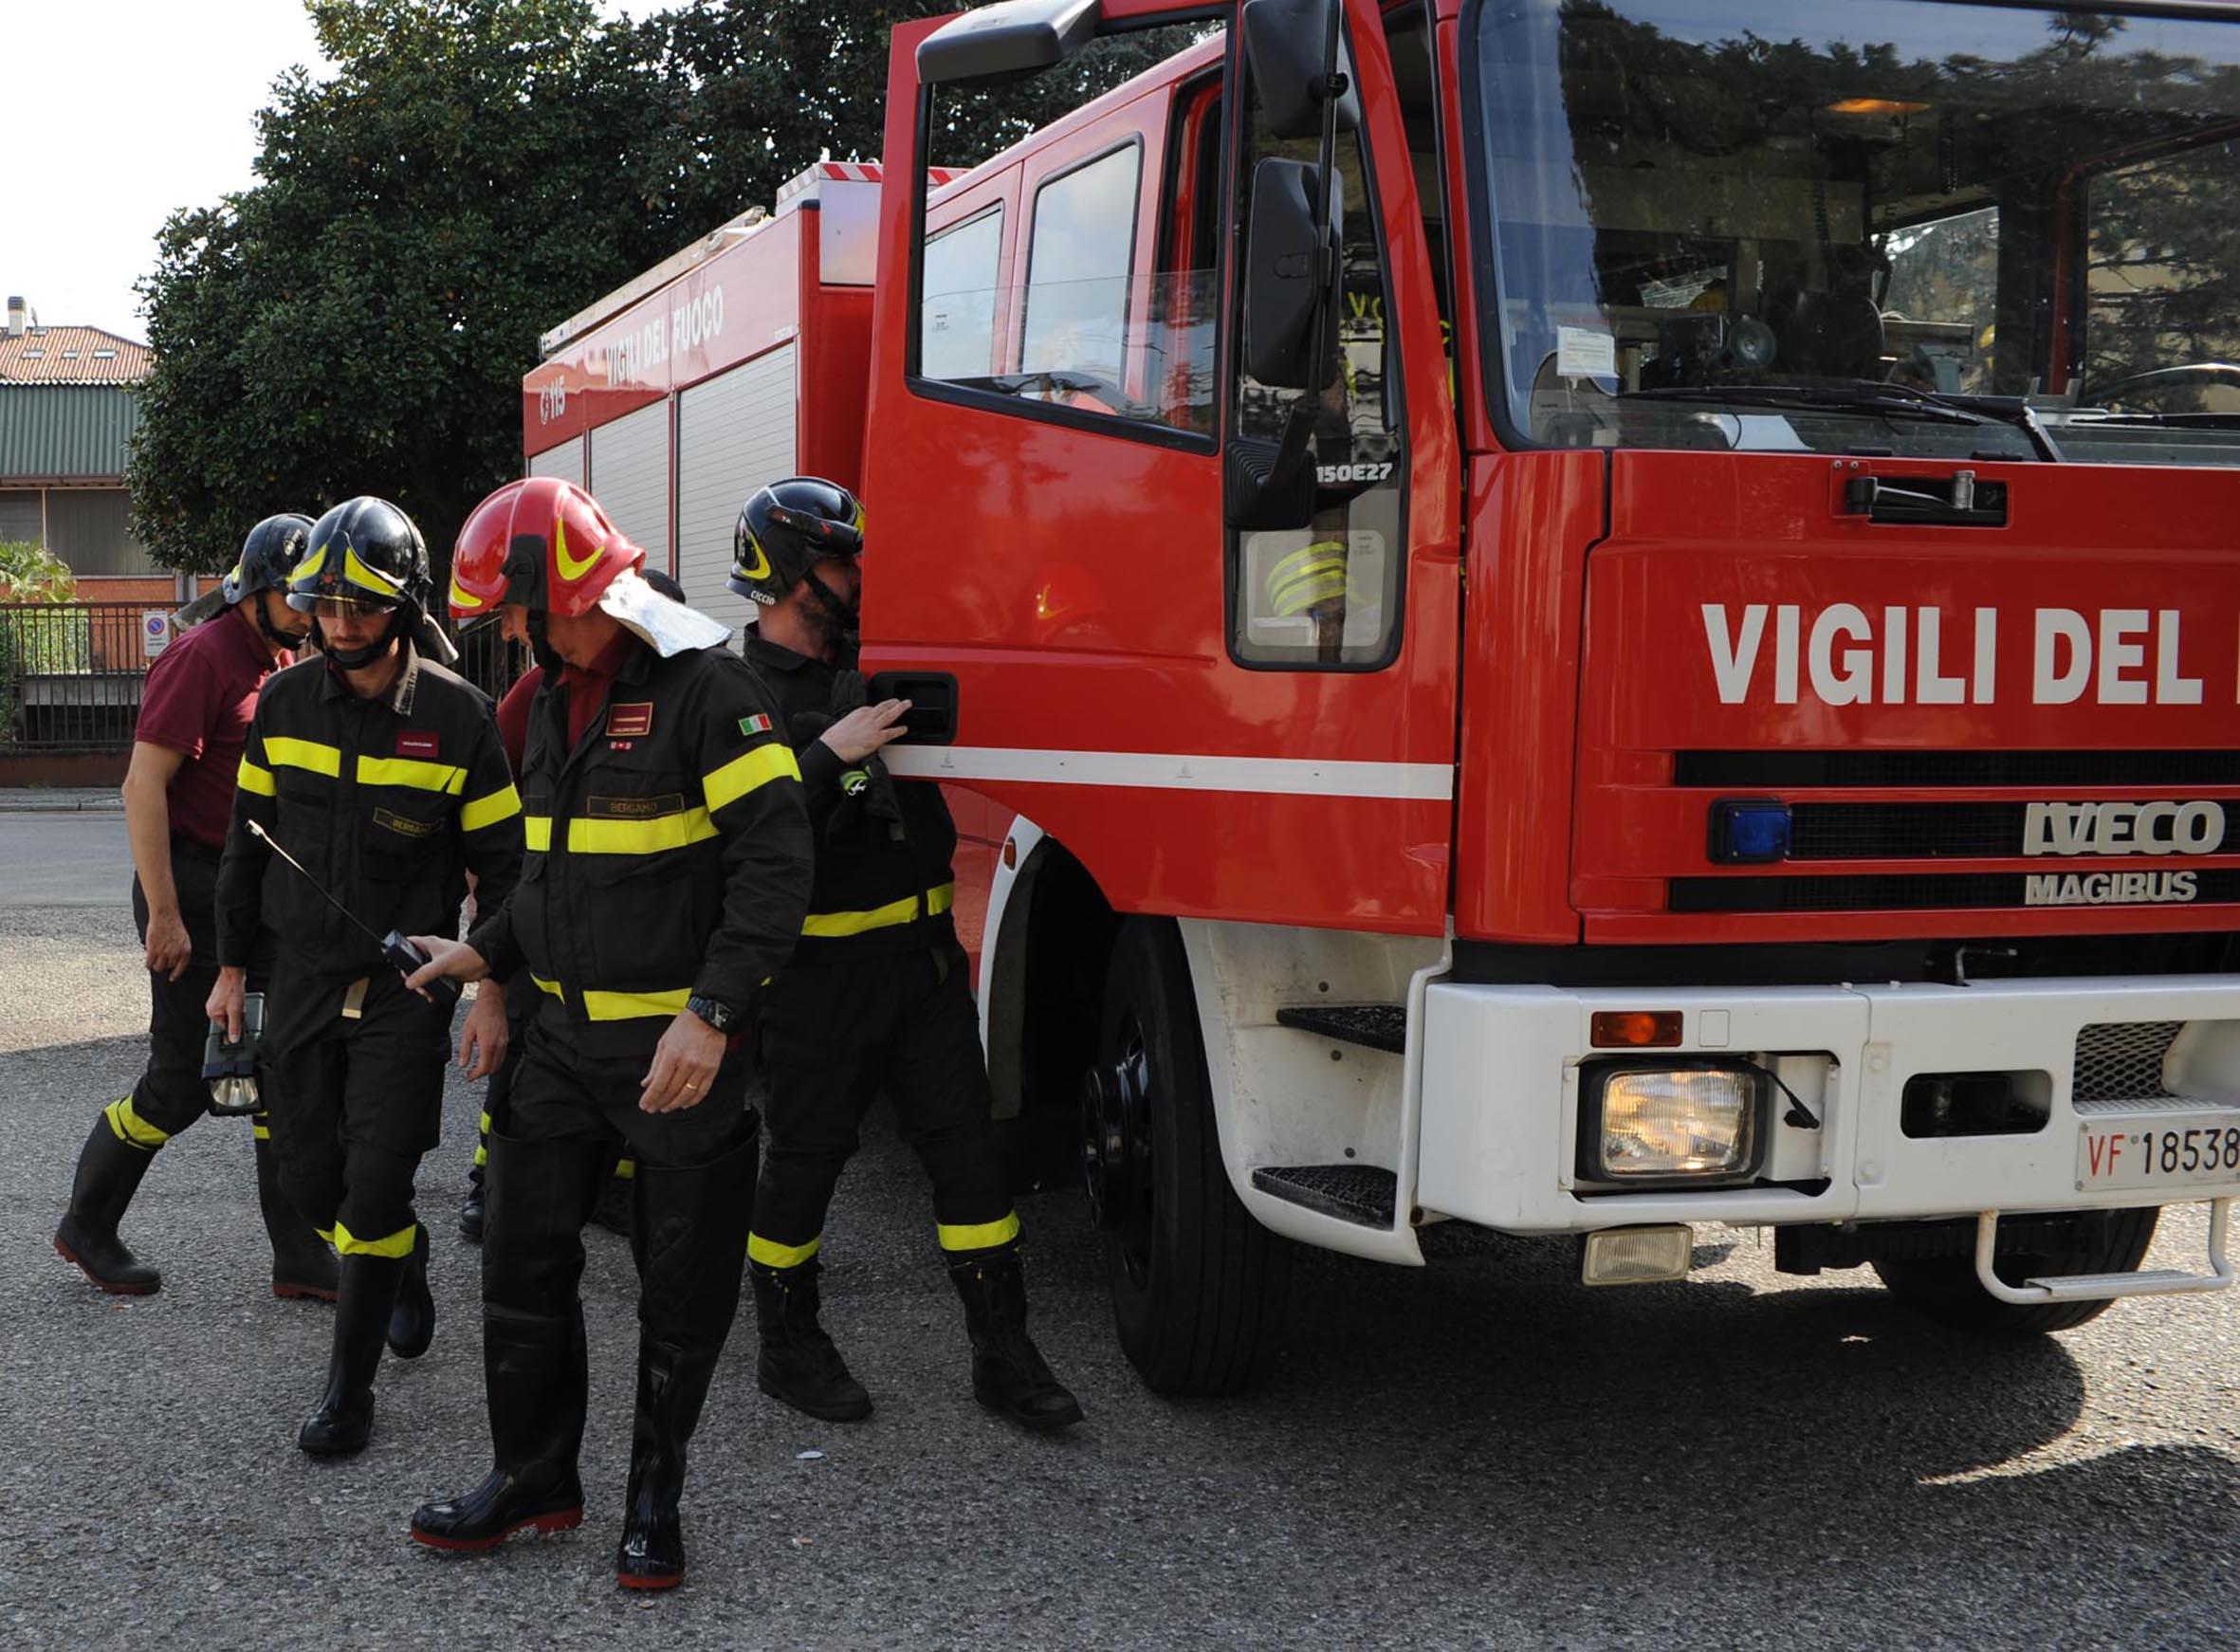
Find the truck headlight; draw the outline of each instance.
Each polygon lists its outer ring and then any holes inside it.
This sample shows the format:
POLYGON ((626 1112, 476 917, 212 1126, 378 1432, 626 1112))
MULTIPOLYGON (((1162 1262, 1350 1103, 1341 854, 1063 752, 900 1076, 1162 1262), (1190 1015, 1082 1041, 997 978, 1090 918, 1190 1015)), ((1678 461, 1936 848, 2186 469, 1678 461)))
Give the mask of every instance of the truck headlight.
POLYGON ((1598 1062, 1582 1067, 1579 1169, 1581 1180, 1607 1184, 1682 1183, 1701 1184, 1748 1180, 1758 1168, 1770 1087, 1762 1071, 1716 1061, 1598 1062))

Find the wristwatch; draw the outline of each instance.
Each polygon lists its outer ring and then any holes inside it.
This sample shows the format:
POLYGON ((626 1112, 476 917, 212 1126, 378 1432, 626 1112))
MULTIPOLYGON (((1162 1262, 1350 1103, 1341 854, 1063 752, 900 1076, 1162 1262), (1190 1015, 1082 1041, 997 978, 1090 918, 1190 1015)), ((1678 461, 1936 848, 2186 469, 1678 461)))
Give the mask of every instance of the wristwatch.
POLYGON ((698 994, 689 997, 686 1008, 720 1034, 729 1035, 739 1029, 741 1019, 739 1012, 723 1000, 698 994))

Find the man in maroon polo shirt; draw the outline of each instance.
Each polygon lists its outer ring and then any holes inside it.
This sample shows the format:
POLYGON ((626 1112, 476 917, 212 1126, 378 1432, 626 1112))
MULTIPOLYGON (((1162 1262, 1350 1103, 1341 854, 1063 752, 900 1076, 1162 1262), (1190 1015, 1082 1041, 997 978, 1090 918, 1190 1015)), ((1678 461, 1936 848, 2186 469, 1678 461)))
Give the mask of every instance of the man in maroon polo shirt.
MULTIPOLYGON (((236 775, 260 688, 276 667, 288 664, 309 626, 285 601, 285 581, 307 543, 309 518, 284 514, 257 523, 220 586, 181 612, 182 621, 201 620, 158 655, 147 673, 123 798, 136 874, 133 900, 151 987, 150 1056, 139 1081, 98 1118, 79 1159, 70 1202, 54 1237, 55 1248, 106 1293, 141 1295, 160 1289, 160 1273, 138 1260, 119 1237, 118 1224, 158 1149, 205 1112, 211 1094, 202 1075, 207 1000, 217 976, 214 896, 217 869, 231 812, 236 775)), ((265 1115, 256 1115, 253 1131, 260 1204, 273 1249, 272 1291, 279 1296, 335 1299, 338 1269, 331 1251, 282 1195, 265 1115)))

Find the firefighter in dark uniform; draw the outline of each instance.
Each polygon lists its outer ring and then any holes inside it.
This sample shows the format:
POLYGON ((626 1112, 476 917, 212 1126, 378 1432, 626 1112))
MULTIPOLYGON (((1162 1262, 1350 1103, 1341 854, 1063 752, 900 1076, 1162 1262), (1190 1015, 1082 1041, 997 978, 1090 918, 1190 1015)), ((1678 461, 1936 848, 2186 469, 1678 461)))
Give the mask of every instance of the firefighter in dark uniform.
MULTIPOLYGON (((280 514, 257 523, 220 585, 181 611, 178 619, 193 627, 156 658, 145 681, 124 794, 127 828, 136 865, 133 903, 150 975, 150 1055, 132 1092, 104 1110, 80 1156, 70 1202, 54 1237, 55 1247, 107 1293, 142 1295, 160 1289, 159 1271, 138 1261, 118 1234, 119 1221, 160 1147, 202 1115, 211 1097, 202 1078, 208 1000, 218 967, 214 902, 217 874, 240 761, 259 689, 277 666, 288 665, 309 628, 285 603, 285 583, 305 544, 309 517, 280 514)), ((259 1203, 272 1249, 271 1291, 280 1297, 335 1299, 335 1257, 282 1194, 266 1118, 258 1113, 252 1125, 259 1203)), ((253 989, 263 991, 269 955, 253 960, 253 989)))
POLYGON ((991 1100, 966 963, 952 924, 954 825, 937 785, 891 781, 876 753, 903 732, 904 701, 866 705, 865 679, 853 669, 863 514, 848 490, 816 478, 792 478, 761 489, 746 503, 736 530, 731 587, 759 605, 744 653, 781 706, 798 754, 817 844, 817 875, 799 945, 764 998, 762 1034, 770 1084, 767 1148, 748 1253, 762 1338, 757 1381, 763 1391, 820 1420, 850 1421, 868 1415, 872 1402, 818 1323, 817 1258, 827 1206, 872 1100, 883 1090, 932 1180, 937 1240, 966 1312, 975 1395, 983 1404, 1034 1429, 1057 1429, 1081 1420, 1078 1403, 1051 1372, 1028 1335, 1019 1228, 991 1123, 991 1100))
MULTIPOLYGON (((413 1212, 417 1162, 438 1140, 450 1015, 407 987, 374 940, 330 907, 313 879, 375 933, 455 930, 468 871, 493 904, 509 892, 521 864, 522 810, 486 696, 425 653, 450 648, 425 615, 431 573, 419 532, 395 505, 361 496, 325 513, 289 581, 289 605, 311 615, 321 653, 275 675, 261 695, 242 766, 218 888, 219 978, 208 1004, 210 1019, 238 1025, 247 963, 267 934, 279 945, 263 1043, 279 1083, 273 1132, 288 1197, 340 1253, 340 1298, 325 1391, 298 1436, 304 1452, 323 1457, 356 1454, 371 1437, 374 1380, 384 1340, 399 1357, 418 1357, 432 1337, 434 1312, 427 1282, 428 1239, 413 1212), (309 876, 281 859, 252 823, 303 865, 309 876)), ((462 1040, 492 1066, 505 1037, 501 994, 479 995, 462 1040)))
POLYGON ((427 937, 435 961, 414 979, 526 970, 541 995, 518 1073, 489 1132, 483 1266, 485 1367, 495 1467, 477 1487, 414 1512, 413 1536, 440 1550, 490 1550, 515 1531, 572 1528, 583 1514, 578 1459, 587 1404, 588 1362, 578 1286, 585 1257, 579 1237, 619 1139, 634 1160, 633 1244, 641 1282, 635 1416, 617 1583, 656 1589, 681 1582, 685 1552, 679 1513, 687 1450, 738 1305, 757 1159, 750 1028, 764 984, 790 953, 806 910, 811 852, 798 768, 762 684, 723 644, 729 628, 657 594, 637 572, 644 558, 584 491, 548 477, 501 487, 467 522, 454 557, 450 612, 462 623, 502 613, 508 636, 526 637, 546 671, 530 721, 523 776, 528 857, 512 901, 479 921, 465 944, 427 937))

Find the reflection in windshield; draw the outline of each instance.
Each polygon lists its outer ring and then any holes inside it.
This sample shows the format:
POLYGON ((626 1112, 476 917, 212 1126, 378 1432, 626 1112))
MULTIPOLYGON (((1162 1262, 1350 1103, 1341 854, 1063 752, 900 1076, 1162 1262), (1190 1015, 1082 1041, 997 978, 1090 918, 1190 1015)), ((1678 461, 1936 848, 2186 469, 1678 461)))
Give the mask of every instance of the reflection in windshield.
POLYGON ((1476 82, 1496 247, 1493 316, 1514 422, 1542 444, 1781 449, 2106 462, 2240 463, 2240 26, 2204 21, 1882 0, 1831 0, 1806 10, 1781 0, 1517 0, 1479 11, 1476 82), (1935 403, 1973 416, 1921 416, 1935 403))

